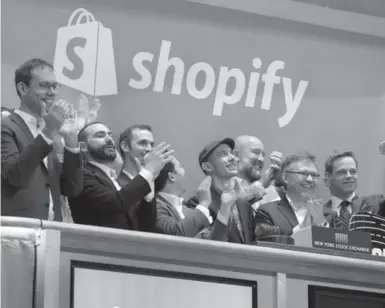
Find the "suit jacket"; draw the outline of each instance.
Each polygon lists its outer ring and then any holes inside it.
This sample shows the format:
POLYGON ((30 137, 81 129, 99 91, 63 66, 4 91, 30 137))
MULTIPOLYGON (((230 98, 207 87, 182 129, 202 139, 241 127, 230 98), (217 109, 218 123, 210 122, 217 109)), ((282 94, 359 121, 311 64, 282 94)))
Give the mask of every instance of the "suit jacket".
POLYGON ((261 238, 266 236, 277 235, 284 235, 291 236, 294 228, 294 227, 298 225, 298 221, 296 216, 285 195, 281 194, 281 200, 279 200, 261 205, 258 209, 255 216, 256 226, 255 233, 257 238, 261 238))
MULTIPOLYGON (((129 208, 128 213, 128 217, 132 230, 155 232, 154 227, 155 229, 157 211, 156 208, 156 202, 155 198, 150 202, 148 202, 143 198, 137 202, 131 207, 129 208)), ((117 180, 120 186, 123 187, 127 185, 131 185, 133 180, 124 173, 122 171, 119 175, 117 180)))
POLYGON ((50 189, 53 201, 53 208, 55 215, 55 220, 62 221, 60 194, 70 197, 75 196, 80 193, 83 187, 82 162, 80 153, 75 154, 65 150, 63 166, 60 163, 53 149, 52 145, 48 145, 40 135, 34 138, 26 123, 18 114, 14 113, 2 120, 1 141, 1 173, 2 177, 1 208, 1 215, 27 217, 41 219, 45 220, 48 219, 49 207, 49 191, 50 189), (47 157, 48 163, 48 171, 44 163, 44 157, 47 157))
MULTIPOLYGON (((86 163, 83 168, 84 176, 84 189, 77 197, 68 199, 70 206, 74 222, 82 224, 123 229, 134 229, 129 214, 130 209, 135 206, 137 202, 141 201, 151 190, 149 184, 142 176, 138 175, 128 184, 118 191, 110 178, 98 167, 90 163, 86 163)), ((153 231, 155 228, 156 216, 146 216, 142 214, 143 223, 140 229, 144 231, 153 231)), ((144 213, 148 212, 152 213, 152 210, 144 209, 144 213)), ((146 206, 152 206, 150 203, 146 206)))
POLYGON ((173 235, 191 237, 195 237, 203 228, 211 226, 207 218, 200 210, 196 209, 192 209, 183 204, 183 214, 185 215, 185 219, 182 219, 177 211, 173 205, 161 195, 157 194, 156 200, 157 210, 157 219, 156 226, 157 232, 165 234, 173 235))
MULTIPOLYGON (((357 195, 353 198, 351 206, 352 208, 352 214, 359 212, 371 212, 374 214, 381 214, 381 209, 385 203, 385 197, 382 195, 372 195, 361 197, 357 195)), ((332 203, 330 199, 324 206, 324 214, 325 218, 329 223, 331 227, 337 229, 341 228, 339 222, 337 213, 332 210, 332 203)))
MULTIPOLYGON (((209 227, 202 230, 197 236, 199 238, 216 240, 244 244, 250 244, 256 241, 254 232, 255 226, 253 211, 251 204, 243 200, 237 200, 235 205, 238 209, 240 221, 242 226, 243 236, 241 236, 240 232, 234 220, 232 218, 226 225, 217 219, 217 211, 220 207, 221 202, 220 200, 221 196, 219 192, 212 188, 211 191, 212 202, 210 206, 210 213, 213 219, 213 224, 209 227)), ((198 204, 197 198, 194 198, 189 201, 189 205, 198 204)))

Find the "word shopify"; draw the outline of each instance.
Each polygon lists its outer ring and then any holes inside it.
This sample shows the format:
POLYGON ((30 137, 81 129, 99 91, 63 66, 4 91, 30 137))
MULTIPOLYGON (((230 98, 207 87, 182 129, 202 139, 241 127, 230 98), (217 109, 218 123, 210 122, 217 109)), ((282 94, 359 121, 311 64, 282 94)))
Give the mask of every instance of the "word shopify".
MULTIPOLYGON (((143 90, 149 88, 153 83, 153 91, 159 92, 163 92, 167 72, 172 67, 174 73, 171 94, 178 95, 182 94, 182 86, 185 85, 188 93, 193 97, 201 100, 209 97, 214 92, 214 98, 213 115, 217 116, 221 116, 225 105, 231 105, 239 103, 244 96, 244 105, 254 109, 260 78, 263 84, 263 93, 260 108, 263 110, 269 110, 271 106, 274 87, 282 86, 283 90, 286 108, 286 113, 278 119, 279 126, 283 127, 290 123, 297 111, 300 105, 307 88, 309 82, 304 80, 299 81, 296 91, 293 92, 292 78, 282 77, 277 76, 277 72, 284 69, 285 63, 279 60, 272 61, 264 74, 254 71, 250 73, 248 80, 246 78, 246 74, 238 68, 230 68, 226 66, 220 66, 219 73, 216 73, 212 66, 205 62, 196 62, 190 68, 186 68, 183 60, 178 57, 170 57, 171 45, 171 41, 163 40, 161 44, 156 73, 154 82, 150 69, 145 66, 146 62, 152 63, 154 59, 154 54, 147 52, 140 52, 135 55, 133 59, 133 66, 140 79, 130 78, 128 83, 131 88, 143 90), (203 74, 204 78, 203 86, 197 87, 197 79, 199 74, 203 74), (234 84, 232 91, 226 91, 230 82, 234 84)), ((255 57, 252 61, 252 65, 255 70, 261 69, 262 64, 262 60, 255 57)))

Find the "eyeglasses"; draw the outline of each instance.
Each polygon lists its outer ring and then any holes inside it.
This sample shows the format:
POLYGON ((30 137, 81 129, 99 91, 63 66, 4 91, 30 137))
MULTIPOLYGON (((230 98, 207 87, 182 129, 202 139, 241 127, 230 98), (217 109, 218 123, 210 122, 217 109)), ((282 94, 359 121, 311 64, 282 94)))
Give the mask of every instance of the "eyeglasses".
POLYGON ((318 180, 319 179, 321 175, 317 173, 312 172, 300 171, 292 171, 288 170, 290 171, 285 171, 285 173, 288 173, 297 174, 302 177, 306 179, 310 176, 309 175, 314 179, 318 180))
POLYGON ((47 91, 51 89, 52 88, 53 90, 57 90, 61 88, 63 86, 59 83, 53 83, 45 82, 41 82, 40 84, 39 82, 39 87, 47 91))

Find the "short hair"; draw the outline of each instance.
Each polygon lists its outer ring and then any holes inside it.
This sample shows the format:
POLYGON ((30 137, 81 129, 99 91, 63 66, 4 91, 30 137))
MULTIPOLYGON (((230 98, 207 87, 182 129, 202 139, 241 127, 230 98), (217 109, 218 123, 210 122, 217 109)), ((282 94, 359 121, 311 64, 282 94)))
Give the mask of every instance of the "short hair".
POLYGON ((78 142, 86 142, 87 140, 88 135, 86 131, 87 128, 95 124, 99 124, 106 125, 100 122, 91 122, 87 124, 78 132, 77 137, 78 135, 78 142))
POLYGON ((294 154, 287 156, 284 160, 282 164, 282 172, 283 172, 293 163, 301 161, 309 161, 315 164, 315 160, 316 160, 315 156, 309 153, 310 152, 303 151, 305 152, 298 152, 294 154))
POLYGON ((168 174, 175 171, 175 166, 173 162, 169 162, 167 163, 166 163, 162 170, 160 172, 157 178, 155 179, 154 186, 155 193, 157 193, 163 190, 165 187, 167 183, 168 178, 168 174))
POLYGON ((122 150, 121 151, 121 146, 120 146, 122 141, 126 141, 130 147, 131 142, 133 138, 133 131, 137 129, 142 130, 146 130, 150 132, 152 132, 152 129, 150 125, 144 124, 136 124, 129 127, 122 132, 119 137, 119 151, 121 152, 122 158, 124 155, 122 154, 124 154, 122 150))
POLYGON ((355 161, 356 165, 357 166, 358 166, 358 162, 353 151, 347 150, 335 150, 333 153, 328 156, 325 162, 325 172, 332 174, 333 170, 333 166, 335 161, 341 158, 350 157, 355 161))
POLYGON ((55 70, 54 69, 52 64, 44 60, 36 58, 27 61, 20 66, 15 70, 15 82, 16 92, 20 98, 20 94, 17 88, 17 83, 22 82, 28 86, 30 85, 30 82, 32 78, 32 73, 34 69, 38 68, 47 67, 53 70, 55 70))

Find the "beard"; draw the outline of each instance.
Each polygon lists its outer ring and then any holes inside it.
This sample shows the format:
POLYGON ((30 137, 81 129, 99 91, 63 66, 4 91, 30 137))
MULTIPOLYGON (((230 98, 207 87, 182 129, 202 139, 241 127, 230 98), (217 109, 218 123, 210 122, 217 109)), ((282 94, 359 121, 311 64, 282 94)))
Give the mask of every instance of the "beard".
POLYGON ((89 147, 88 151, 91 157, 93 157, 96 161, 100 161, 113 162, 116 158, 117 154, 116 152, 116 148, 112 145, 110 144, 106 144, 106 145, 96 148, 89 147), (113 146, 113 150, 111 147, 113 146))

